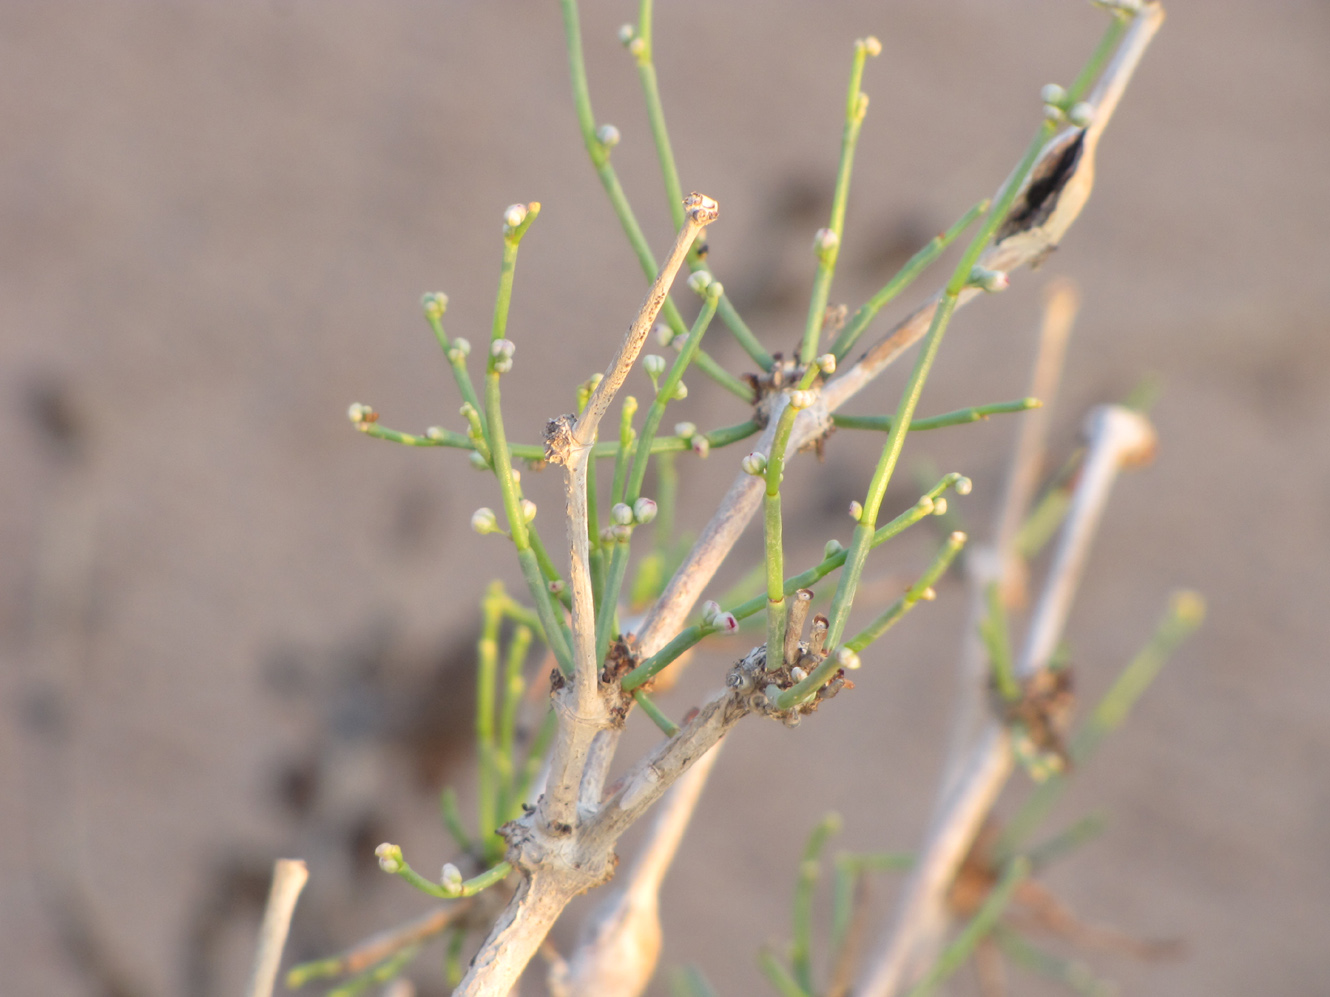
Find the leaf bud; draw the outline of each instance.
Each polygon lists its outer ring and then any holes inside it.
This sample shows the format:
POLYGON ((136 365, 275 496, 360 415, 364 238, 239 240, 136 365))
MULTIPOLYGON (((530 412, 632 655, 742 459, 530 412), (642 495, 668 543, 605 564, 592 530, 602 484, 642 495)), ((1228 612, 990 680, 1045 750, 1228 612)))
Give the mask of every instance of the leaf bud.
POLYGON ((666 361, 664 357, 656 354, 647 354, 642 361, 644 371, 655 386, 665 370, 666 366, 666 361))
POLYGON ((852 519, 857 522, 861 521, 864 511, 863 505, 859 501, 855 500, 849 504, 849 513, 852 519))
POLYGON ((957 494, 963 496, 969 495, 972 489, 972 480, 964 476, 958 478, 954 485, 954 489, 957 494))
POLYGON ((629 45, 636 36, 635 27, 631 24, 625 23, 618 29, 617 36, 620 43, 626 47, 629 45))
POLYGON ((509 206, 505 211, 503 216, 505 227, 508 231, 514 230, 520 226, 525 220, 528 214, 528 207, 524 204, 517 203, 509 206))
POLYGON ((466 358, 471 353, 471 344, 465 337, 457 337, 452 342, 448 351, 448 358, 450 361, 457 362, 466 358))
POLYGON ((676 337, 672 329, 666 323, 656 323, 653 328, 657 343, 663 347, 669 347, 676 337))
POLYGON ((932 515, 941 516, 945 515, 948 509, 948 503, 945 496, 939 496, 933 502, 932 515))
POLYGON ((636 57, 640 57, 646 52, 646 43, 644 39, 640 37, 635 37, 628 43, 627 47, 630 53, 636 57))
POLYGON ((866 53, 869 57, 876 57, 880 55, 882 50, 882 46, 880 40, 875 36, 870 35, 863 40, 863 46, 866 53))
POLYGON ((690 442, 693 452, 699 457, 704 459, 709 455, 710 447, 710 441, 703 435, 699 434, 692 437, 690 442))
POLYGON ((696 425, 690 422, 681 422, 674 425, 674 433, 685 440, 691 440, 697 433, 697 429, 696 425))
POLYGON ((675 386, 672 396, 674 400, 683 400, 687 398, 688 394, 688 389, 686 384, 681 379, 675 386))
POLYGON ((847 646, 841 646, 836 653, 836 661, 839 666, 848 670, 855 670, 861 667, 861 661, 859 655, 852 649, 847 646))
POLYGON ((797 666, 795 666, 790 669, 790 676, 796 683, 801 682, 808 676, 804 669, 797 666))
POLYGON ((1069 121, 1078 127, 1084 128, 1090 125, 1094 117, 1094 107, 1087 102, 1082 101, 1073 105, 1067 113, 1069 121))
POLYGON ((468 459, 472 467, 480 471, 485 471, 489 470, 489 464, 484 455, 477 451, 472 451, 468 459))
POLYGON ((696 293, 700 295, 705 294, 707 289, 714 279, 712 275, 706 270, 697 270, 690 275, 687 282, 689 287, 696 293))
POLYGON ((747 454, 742 460, 741 465, 745 473, 754 476, 762 476, 765 472, 768 465, 768 461, 767 456, 757 451, 747 454))
POLYGON ((830 539, 824 547, 824 559, 829 559, 844 551, 845 548, 838 539, 830 539))
POLYGON ((606 123, 600 126, 596 132, 596 137, 605 148, 612 148, 618 145, 621 139, 621 135, 618 129, 614 125, 606 123))
POLYGON ((657 502, 647 497, 640 497, 634 502, 632 510, 634 522, 640 525, 648 524, 656 518, 658 511, 657 502))
POLYGON ((820 254, 829 252, 835 249, 839 245, 840 239, 838 235, 833 229, 824 227, 816 231, 814 242, 814 251, 820 254))
POLYGON ((630 540, 632 533, 632 529, 631 525, 625 525, 621 524, 612 526, 609 531, 613 541, 622 543, 626 543, 630 540))
POLYGON ((791 407, 797 410, 801 410, 809 408, 816 402, 817 395, 814 391, 805 389, 797 389, 789 392, 789 403, 791 407))
POLYGON ((837 364, 835 355, 831 353, 827 353, 818 357, 816 361, 818 367, 824 375, 830 375, 835 372, 837 364))
POLYGON ((1003 271, 989 269, 976 264, 971 270, 967 282, 969 286, 978 287, 989 293, 1004 291, 1009 285, 1009 275, 1003 271))
POLYGON ((537 507, 535 503, 529 499, 524 498, 519 501, 519 506, 523 522, 529 524, 534 520, 537 512, 537 507))
POLYGON ((374 851, 382 870, 389 873, 397 873, 401 871, 404 865, 401 848, 397 845, 385 842, 379 845, 374 851))
POLYGON ((620 502, 613 505, 610 512, 610 518, 613 525, 631 525, 634 520, 633 508, 625 503, 620 502))
POLYGON ((494 510, 487 507, 481 507, 472 514, 471 521, 471 527, 477 534, 484 535, 500 531, 494 510))
POLYGON ((496 339, 491 342, 490 350, 491 356, 511 358, 515 352, 515 343, 507 339, 496 339))
POLYGON ((920 593, 919 598, 924 601, 934 601, 937 597, 936 590, 931 586, 927 587, 920 593))
POLYGON ((425 437, 431 440, 438 441, 444 439, 446 434, 445 430, 439 426, 429 426, 424 433, 425 437))
POLYGON ((427 317, 434 319, 440 318, 446 310, 448 302, 448 296, 441 292, 428 292, 422 296, 422 307, 427 317))
POLYGON ((1067 99, 1067 93, 1063 87, 1055 83, 1049 83, 1042 87, 1040 93, 1041 100, 1047 105, 1051 105, 1059 108, 1063 106, 1067 99))
POLYGON ((354 403, 349 406, 347 414, 349 419, 353 424, 360 425, 374 421, 374 413, 372 407, 359 403, 354 403))
POLYGON ((461 892, 463 887, 463 878, 460 870, 454 863, 445 863, 442 867, 440 882, 443 888, 449 892, 456 894, 461 892))

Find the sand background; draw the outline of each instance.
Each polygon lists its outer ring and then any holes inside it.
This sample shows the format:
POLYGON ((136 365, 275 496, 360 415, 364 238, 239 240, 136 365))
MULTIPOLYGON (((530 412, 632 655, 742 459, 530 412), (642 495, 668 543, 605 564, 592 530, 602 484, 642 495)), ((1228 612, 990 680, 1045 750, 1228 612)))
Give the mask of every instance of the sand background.
MULTIPOLYGON (((372 846, 391 837, 426 869, 448 857, 433 802, 445 777, 467 794, 468 675, 475 604, 488 578, 521 581, 501 542, 468 531, 470 510, 496 501, 492 485, 452 452, 408 450, 356 436, 343 416, 349 401, 373 403, 393 427, 458 426, 456 394, 416 304, 425 289, 450 293, 449 330, 479 341, 488 329, 504 205, 538 198, 546 208, 523 248, 509 335, 520 345, 507 390, 510 433, 528 441, 607 355, 638 302, 643 283, 580 147, 568 89, 557 4, 546 2, 11 3, 0 6, 0 454, 0 990, 18 995, 219 995, 239 992, 272 858, 300 854, 313 868, 291 946, 301 956, 326 952, 427 906, 372 866, 372 846)), ((1090 696, 1146 637, 1172 588, 1195 585, 1210 599, 1210 619, 1073 789, 1059 822, 1101 807, 1113 820, 1104 836, 1046 879, 1085 918, 1190 943, 1186 959, 1147 967, 1116 956, 1085 956, 1132 994, 1318 993, 1330 976, 1330 687, 1326 557, 1330 496, 1328 161, 1330 11, 1321 3, 1177 0, 1101 148, 1096 196, 1052 262, 958 317, 921 407, 930 413, 1023 394, 1042 287, 1053 274, 1076 278, 1084 295, 1054 442, 1064 453, 1089 405, 1122 396, 1147 370, 1163 374, 1158 462, 1119 485, 1068 631, 1090 696)), ((713 264, 767 345, 794 343, 813 267, 807 248, 832 188, 851 39, 880 36, 834 301, 860 303, 913 248, 995 187, 1027 141, 1044 82, 1070 79, 1099 34, 1102 16, 1071 0, 660 4, 656 55, 684 185, 720 200, 713 264)), ((796 732, 747 724, 734 736, 664 897, 666 963, 699 962, 723 994, 762 993, 752 957, 762 940, 784 937, 800 841, 826 809, 845 814, 844 848, 907 849, 917 839, 940 761, 963 598, 953 581, 870 659, 856 691, 796 732)), ((670 234, 631 61, 613 38, 633 4, 586 2, 583 20, 596 114, 624 133, 614 160, 655 246, 670 234)), ((872 442, 840 434, 823 466, 800 460, 786 505, 796 559, 809 560, 829 536, 849 537, 844 504, 864 487, 872 442)), ((912 440, 906 456, 971 474, 976 488, 956 509, 980 531, 990 522, 1014 422, 1000 420, 912 440)), ((684 524, 698 528, 724 489, 739 453, 690 462, 684 524)), ((743 406, 694 374, 678 415, 708 427, 742 420, 743 406)), ((924 564, 934 539, 921 531, 876 560, 870 580, 883 595, 924 564)), ((668 706, 677 715, 715 682, 730 647, 698 662, 668 706)), ((557 479, 533 481, 546 537, 559 536, 557 479)), ((854 404, 854 411, 890 410, 903 374, 896 370, 854 404)), ((738 368, 744 359, 718 325, 709 348, 738 368)), ((421 963, 421 994, 440 993, 435 955, 421 963)), ((887 501, 902 509, 914 489, 905 474, 887 501)), ((652 740, 637 718, 624 757, 652 740)))

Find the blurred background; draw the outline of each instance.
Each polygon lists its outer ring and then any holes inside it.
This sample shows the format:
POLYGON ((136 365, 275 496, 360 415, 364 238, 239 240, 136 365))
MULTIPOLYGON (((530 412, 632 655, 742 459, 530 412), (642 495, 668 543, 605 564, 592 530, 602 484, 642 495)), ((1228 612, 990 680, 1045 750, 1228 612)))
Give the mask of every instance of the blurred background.
MULTIPOLYGON (((344 417, 350 401, 373 404, 390 427, 460 426, 454 385, 417 305, 423 290, 449 293, 448 330, 480 342, 489 326, 505 205, 539 199, 545 210, 522 247, 509 335, 519 346, 506 386, 510 435, 534 443, 546 417, 572 408, 572 385, 605 365, 645 286, 581 147, 569 92, 558 5, 551 0, 344 3, 283 0, 161 3, 67 2, 0 4, 0 398, 0 712, 0 957, 6 993, 119 997, 240 992, 275 856, 306 857, 313 876, 296 916, 291 956, 321 955, 428 908, 427 900, 377 871, 371 849, 391 838, 425 870, 450 857, 435 802, 446 780, 468 801, 471 674, 478 595, 491 576, 521 585, 502 539, 471 534, 469 513, 498 495, 455 451, 406 449, 357 435, 344 417)), ((1122 397, 1150 370, 1162 375, 1159 459, 1118 484, 1067 634, 1091 698, 1146 639, 1173 588, 1200 588, 1211 613, 1117 737, 1079 774, 1054 826, 1102 808, 1110 829, 1043 880, 1080 916, 1143 936, 1185 938, 1185 957, 1155 964, 1061 947, 1136 994, 1311 994, 1330 977, 1330 686, 1326 556, 1330 514, 1330 250, 1326 247, 1330 8, 1309 0, 1170 0, 1170 15, 1101 145, 1096 196, 1050 263, 958 315, 920 409, 925 414, 1024 395, 1044 284, 1071 276, 1084 295, 1054 433, 1055 458, 1069 450, 1088 406, 1122 397)), ((802 328, 814 232, 828 216, 852 39, 876 33, 884 47, 863 84, 870 95, 833 302, 862 303, 915 248, 1003 180, 1037 122, 1041 84, 1070 81, 1099 36, 1105 17, 1077 0, 677 1, 657 11, 657 65, 684 187, 714 195, 723 211, 710 236, 713 267, 769 349, 790 349, 802 328)), ((760 993, 756 947, 788 935, 788 903, 803 837, 825 811, 840 810, 848 849, 907 850, 918 841, 942 758, 964 598, 955 579, 872 652, 854 690, 797 730, 745 723, 732 738, 664 895, 665 966, 696 961, 724 994, 760 993)), ((636 4, 586 0, 582 13, 595 113, 624 135, 614 161, 658 254, 671 234, 632 61, 614 38, 636 4)), ((794 564, 811 563, 827 538, 849 539, 846 503, 865 488, 874 441, 843 431, 822 463, 799 459, 785 508, 794 564)), ((910 439, 904 466, 968 473, 975 491, 952 505, 970 529, 986 536, 1016 423, 1011 417, 910 439)), ((700 529, 737 467, 737 449, 685 460, 684 527, 700 529)), ((868 580, 885 598, 925 564, 936 539, 920 530, 875 557, 868 580)), ((745 419, 743 405, 696 374, 670 417, 712 427, 745 419)), ((702 654, 664 705, 677 717, 714 685, 738 644, 702 654)), ((557 476, 528 476, 546 538, 561 537, 557 476)), ((893 370, 851 404, 854 412, 890 412, 904 371, 893 370)), ((747 361, 717 322, 707 347, 736 371, 747 361)), ((940 280, 931 272, 870 333, 884 330, 940 280)), ((437 952, 420 962, 420 994, 442 993, 437 952)), ((887 501, 890 515, 914 501, 912 474, 902 472, 887 501)), ((885 876, 873 897, 874 919, 889 911, 896 881, 885 876)), ((655 739, 635 715, 624 759, 655 739)), ((719 592, 759 550, 750 532, 719 592)), ((554 941, 567 947, 585 906, 561 922, 554 941)), ((1018 992, 1059 992, 1022 976, 1018 992)))

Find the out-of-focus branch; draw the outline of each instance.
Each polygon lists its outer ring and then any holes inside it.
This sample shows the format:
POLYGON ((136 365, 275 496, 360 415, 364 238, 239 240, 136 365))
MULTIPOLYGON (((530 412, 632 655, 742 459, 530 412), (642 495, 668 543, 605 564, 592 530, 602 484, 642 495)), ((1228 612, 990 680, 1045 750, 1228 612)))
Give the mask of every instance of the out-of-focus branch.
POLYGON ((310 874, 303 860, 280 859, 275 862, 273 879, 261 926, 258 946, 249 983, 246 992, 246 997, 271 997, 296 902, 310 874))
MULTIPOLYGON (((890 997, 918 977, 936 955, 947 925, 946 892, 1013 767, 1007 729, 995 719, 988 724, 935 814, 915 870, 898 907, 895 922, 875 960, 869 965, 858 992, 865 997, 890 997)), ((1025 680, 1047 667, 1061 634, 1112 484, 1122 469, 1146 459, 1154 452, 1155 434, 1148 422, 1139 414, 1115 405, 1095 409, 1087 420, 1088 454, 1042 595, 1034 613, 1016 673, 1025 680)))

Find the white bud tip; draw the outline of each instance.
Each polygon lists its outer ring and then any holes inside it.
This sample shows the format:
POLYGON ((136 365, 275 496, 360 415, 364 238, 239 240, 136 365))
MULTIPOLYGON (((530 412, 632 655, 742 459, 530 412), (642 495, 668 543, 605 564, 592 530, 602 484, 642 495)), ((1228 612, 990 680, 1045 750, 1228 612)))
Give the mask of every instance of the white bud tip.
POLYGON ((628 49, 633 55, 638 56, 645 52, 646 48, 645 40, 640 37, 634 37, 628 44, 628 49))
POLYGON ((529 210, 525 204, 513 204, 506 209, 503 216, 505 225, 510 229, 515 229, 521 225, 526 218, 529 210))
POLYGON ((633 40, 636 34, 634 25, 625 23, 618 29, 617 36, 620 43, 626 46, 633 40))
POLYGON ((960 477, 954 485, 954 489, 957 494, 963 496, 969 495, 972 489, 972 481, 967 477, 960 477))
POLYGON ((674 338, 674 334, 667 324, 661 323, 657 323, 654 327, 655 338, 659 345, 668 347, 672 342, 674 338))
POLYGON ((683 381, 679 381, 676 385, 673 394, 673 398, 676 400, 683 400, 687 398, 688 394, 688 390, 687 386, 683 381))
POLYGON ((817 364, 822 373, 828 375, 833 374, 836 369, 836 359, 834 354, 828 353, 817 358, 817 364))
POLYGON ((697 434, 697 429, 696 425, 690 422, 679 422, 674 427, 674 434, 684 439, 690 439, 697 434))
POLYGON ((924 589, 920 596, 923 601, 932 601, 937 598, 937 594, 934 588, 930 586, 924 589))
POLYGON ((880 40, 874 36, 868 36, 863 43, 866 54, 871 57, 876 57, 880 55, 882 50, 882 46, 880 40))
POLYGON ((746 474, 757 476, 763 475, 767 467, 767 459, 765 455, 759 452, 754 452, 745 456, 742 460, 741 465, 746 474))
POLYGON ((815 251, 824 252, 831 250, 838 246, 839 242, 839 237, 835 231, 829 228, 820 228, 815 235, 814 244, 815 251))
POLYGON ((631 525, 634 518, 633 509, 625 503, 617 503, 612 507, 610 515, 611 521, 614 525, 631 525))
POLYGON ((596 133, 597 137, 602 144, 607 147, 613 147, 620 143, 621 137, 619 130, 613 125, 608 123, 599 127, 596 133))
POLYGON ((994 270, 976 265, 971 270, 968 283, 972 286, 978 287, 989 293, 999 292, 1008 288, 1010 282, 1008 274, 1004 271, 994 270))
POLYGON ((471 344, 465 337, 458 337, 452 342, 451 350, 457 352, 462 359, 469 355, 471 351, 471 344))
POLYGON ((422 296, 422 305, 427 315, 434 317, 442 315, 446 310, 448 299, 447 295, 441 292, 431 292, 422 296))
POLYGON ((968 535, 962 531, 955 531, 950 535, 949 539, 952 544, 958 547, 964 544, 968 541, 968 535))
POLYGON ((638 524, 644 525, 654 521, 659 510, 655 501, 646 497, 639 497, 633 505, 633 519, 638 524))
POLYGON ((703 294, 714 279, 709 272, 704 270, 699 270, 692 273, 688 279, 688 286, 698 294, 703 294))
POLYGON ((488 462, 482 454, 473 450, 468 459, 472 467, 478 470, 483 471, 488 470, 489 466, 488 462))
POLYGON ((354 424, 358 425, 368 421, 368 417, 372 414, 372 407, 358 403, 354 403, 349 406, 347 414, 350 421, 354 424))
POLYGON ((861 503, 856 500, 850 503, 849 508, 849 513, 852 519, 857 522, 861 520, 864 512, 864 509, 861 503))
POLYGON ((653 381, 658 378, 664 372, 666 365, 665 358, 659 355, 651 354, 643 357, 643 368, 645 372, 653 381))
POLYGON ((1077 102, 1068 112, 1068 119, 1075 125, 1082 128, 1088 127, 1092 122, 1094 118, 1094 110, 1093 106, 1086 102, 1077 102))
POLYGON ((804 680, 807 674, 804 669, 796 666, 796 667, 791 668, 790 675, 791 677, 796 683, 804 680))
POLYGON ((824 558, 830 558, 841 552, 846 548, 837 540, 833 539, 827 542, 824 548, 824 558))
POLYGON ((855 670, 861 667, 861 661, 858 654, 849 647, 841 647, 836 653, 836 658, 838 665, 848 670, 855 670))
POLYGON ((789 397, 789 403, 795 410, 802 410, 810 407, 816 402, 816 393, 810 390, 795 390, 790 392, 789 397))
POLYGON ((710 626, 714 626, 722 611, 719 603, 713 600, 707 600, 703 605, 701 609, 701 619, 704 624, 710 626))
POLYGON ((515 343, 507 339, 498 339, 491 342, 491 346, 490 351, 492 356, 511 358, 515 352, 515 343))
POLYGON ((1059 106, 1063 104, 1067 97, 1066 91, 1059 85, 1054 83, 1050 83, 1041 88, 1040 95, 1043 102, 1050 105, 1059 106))
POLYGON ((441 875, 441 885, 446 889, 453 892, 459 891, 462 887, 463 879, 460 869, 455 865, 451 863, 445 863, 442 868, 441 875))
POLYGON ((691 439, 691 447, 695 454, 704 459, 709 455, 710 447, 709 441, 705 436, 697 435, 691 439))
POLYGON ((524 523, 529 523, 533 521, 537 513, 537 507, 535 503, 527 498, 520 501, 520 508, 524 523))
POLYGON ((437 426, 431 426, 426 429, 425 434, 426 438, 437 441, 443 439, 445 435, 444 428, 437 426))
POLYGON ((471 527, 477 534, 484 535, 494 532, 498 529, 497 518, 493 510, 487 507, 482 507, 473 513, 471 519, 471 527))
POLYGON ((1064 112, 1057 106, 1045 103, 1043 111, 1043 117, 1048 121, 1056 124, 1062 121, 1065 116, 1064 112))
POLYGON ((940 496, 933 501, 932 514, 939 516, 945 515, 948 508, 948 503, 946 497, 940 496))
POLYGON ((733 633, 738 629, 739 625, 738 621, 734 615, 730 613, 720 613, 716 619, 716 625, 723 633, 733 633))

